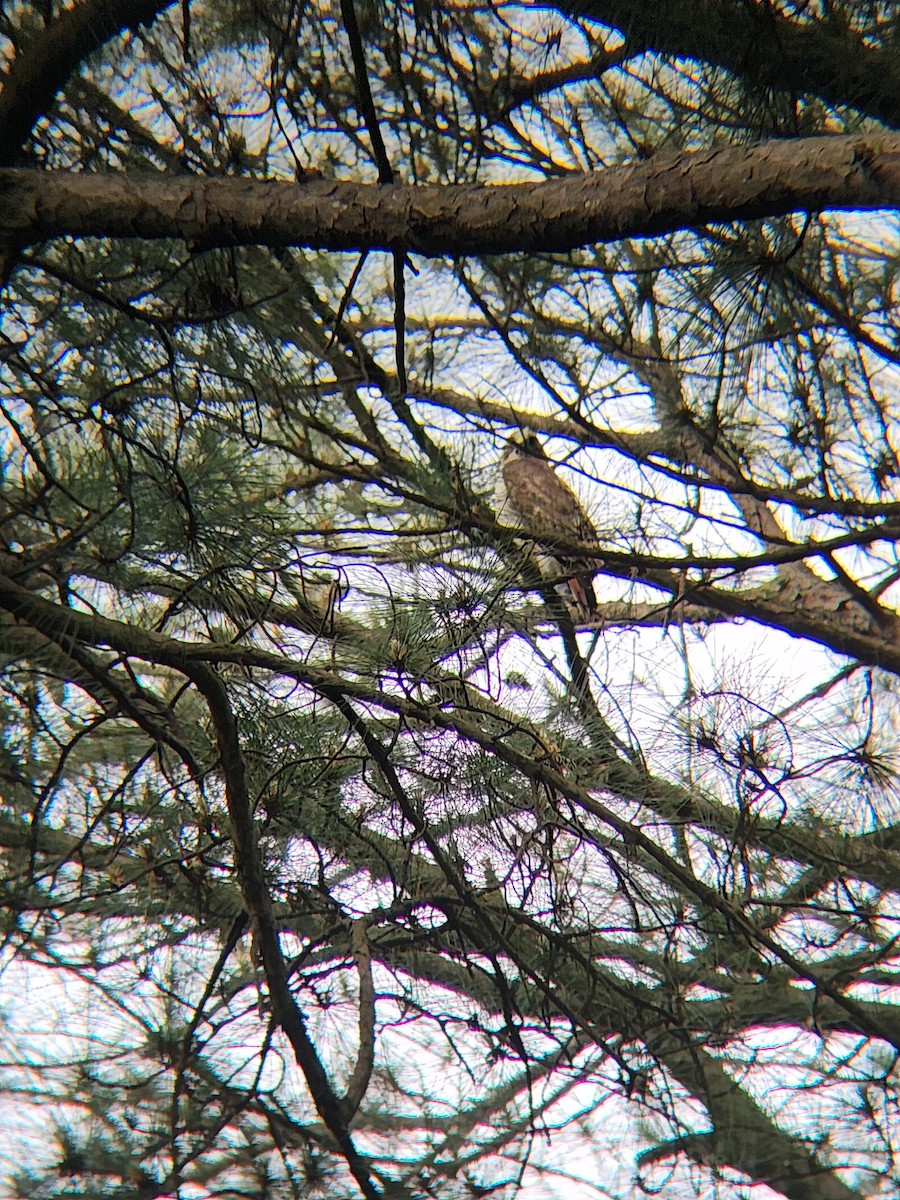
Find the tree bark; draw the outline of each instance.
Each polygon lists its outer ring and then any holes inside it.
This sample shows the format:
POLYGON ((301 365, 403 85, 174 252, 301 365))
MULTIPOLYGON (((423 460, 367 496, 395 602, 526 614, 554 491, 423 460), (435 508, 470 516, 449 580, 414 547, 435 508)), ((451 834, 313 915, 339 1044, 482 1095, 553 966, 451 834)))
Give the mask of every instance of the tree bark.
POLYGON ((427 256, 569 251, 591 243, 662 234, 706 224, 780 216, 797 211, 895 208, 900 198, 900 134, 787 140, 705 150, 546 181, 499 185, 377 185, 315 179, 297 184, 233 178, 204 179, 188 176, 121 176, 0 169, 0 239, 34 242, 61 235, 152 239, 181 238, 203 246, 253 244, 334 250, 403 249, 427 256))
POLYGON ((585 18, 619 29, 632 53, 648 51, 675 57, 686 57, 721 67, 758 89, 779 89, 792 94, 816 95, 831 105, 853 107, 895 127, 900 121, 900 96, 896 84, 900 66, 897 44, 883 50, 871 46, 839 19, 797 22, 780 15, 771 4, 730 0, 666 0, 653 4, 636 4, 629 0, 565 0, 555 6, 570 17, 585 18))
POLYGON ((16 57, 0 83, 0 164, 11 164, 37 120, 51 107, 55 97, 82 61, 112 38, 127 29, 151 22, 173 0, 83 0, 64 12, 26 47, 25 51, 16 57))

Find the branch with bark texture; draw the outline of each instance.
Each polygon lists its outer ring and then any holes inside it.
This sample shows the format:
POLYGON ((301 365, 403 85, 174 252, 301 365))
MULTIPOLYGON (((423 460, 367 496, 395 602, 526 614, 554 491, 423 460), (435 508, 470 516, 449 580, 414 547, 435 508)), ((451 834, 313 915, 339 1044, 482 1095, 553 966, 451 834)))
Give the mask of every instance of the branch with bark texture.
POLYGON ((764 0, 658 0, 653 4, 636 4, 631 0, 564 0, 555 7, 572 18, 584 18, 617 28, 625 37, 628 50, 635 55, 646 51, 720 66, 755 88, 816 95, 834 106, 851 106, 892 125, 900 124, 900 97, 896 84, 900 63, 897 40, 879 49, 862 35, 836 12, 833 19, 805 16, 805 5, 795 6, 803 17, 795 21, 764 0))
POLYGON ((499 185, 375 185, 317 179, 296 184, 239 178, 115 175, 14 170, 0 170, 0 239, 33 242, 64 235, 150 239, 175 238, 207 245, 301 246, 328 250, 401 249, 427 256, 568 251, 591 243, 660 234, 710 223, 766 218, 802 211, 894 208, 900 195, 900 133, 871 136, 822 137, 708 149, 546 181, 499 185))
POLYGON ((13 161, 35 124, 51 106, 55 97, 84 59, 123 31, 151 23, 174 0, 82 0, 65 11, 43 31, 33 36, 22 52, 16 56, 0 82, 0 163, 7 164, 13 161))

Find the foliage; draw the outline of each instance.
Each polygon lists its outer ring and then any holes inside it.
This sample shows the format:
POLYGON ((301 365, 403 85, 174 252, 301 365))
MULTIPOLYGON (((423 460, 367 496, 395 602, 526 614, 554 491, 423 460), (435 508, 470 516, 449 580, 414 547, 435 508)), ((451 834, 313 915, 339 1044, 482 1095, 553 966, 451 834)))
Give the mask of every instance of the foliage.
MULTIPOLYGON (((855 211, 844 193, 804 206, 749 204, 741 154, 797 152, 777 182, 788 195, 813 157, 853 135, 860 186, 895 169, 896 16, 886 4, 762 2, 525 5, 191 0, 47 2, 0 10, 7 69, 0 95, 3 295, 0 353, 4 472, 0 502, 2 1097, 12 1194, 25 1197, 552 1196, 884 1197, 897 1192, 898 682, 897 242, 895 214, 855 211), (641 194, 658 236, 583 241, 575 250, 481 255, 486 195, 455 184, 525 185, 509 204, 579 194, 585 171, 609 180, 612 209, 632 179, 689 177, 704 161, 722 162, 717 220, 648 185, 641 194), (418 235, 345 253, 243 234, 243 211, 276 180, 338 212, 348 183, 374 214, 410 185, 440 185, 466 236, 446 257, 412 254, 418 235), (560 543, 511 522, 495 492, 503 443, 531 430, 590 513, 598 538, 564 550, 597 567, 598 618, 580 626, 548 564, 560 543), (147 237, 82 235, 121 228, 109 182, 194 189, 147 237), (97 187, 82 222, 52 237, 28 174, 97 187), (232 206, 233 235, 189 233, 224 196, 232 206)), ((549 199, 538 237, 560 225, 549 199)))

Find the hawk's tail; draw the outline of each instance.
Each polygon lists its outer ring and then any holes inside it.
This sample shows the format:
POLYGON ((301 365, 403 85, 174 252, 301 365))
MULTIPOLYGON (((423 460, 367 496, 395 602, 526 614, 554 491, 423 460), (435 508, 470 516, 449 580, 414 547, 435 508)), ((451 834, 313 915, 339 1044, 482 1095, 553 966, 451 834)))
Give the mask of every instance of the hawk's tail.
POLYGON ((586 621, 590 620, 598 614, 598 604, 592 583, 592 576, 574 576, 568 580, 568 587, 577 610, 579 618, 586 621))

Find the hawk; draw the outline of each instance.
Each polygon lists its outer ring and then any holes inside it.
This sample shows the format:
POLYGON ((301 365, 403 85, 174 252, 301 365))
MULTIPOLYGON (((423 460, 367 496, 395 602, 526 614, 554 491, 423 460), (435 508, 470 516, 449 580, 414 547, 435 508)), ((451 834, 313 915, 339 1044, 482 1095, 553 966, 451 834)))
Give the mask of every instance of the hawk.
MULTIPOLYGON (((538 438, 531 433, 519 438, 510 438, 500 458, 501 483, 498 487, 498 508, 501 518, 510 519, 529 532, 551 539, 555 537, 568 543, 597 541, 597 533, 575 494, 558 476, 551 465, 538 438)), ((597 560, 555 554, 546 549, 537 557, 541 568, 564 582, 580 619, 587 621, 597 614, 597 602, 591 581, 602 563, 597 560)))

